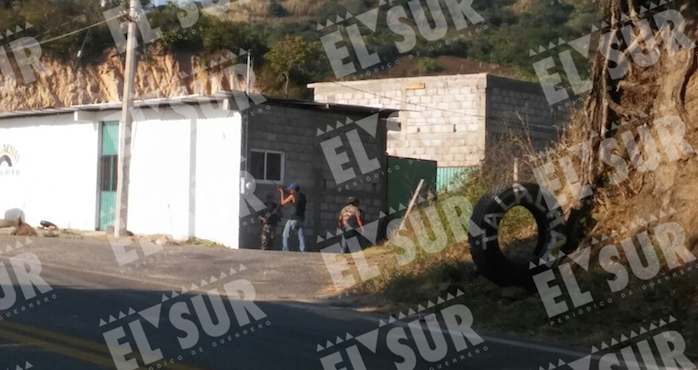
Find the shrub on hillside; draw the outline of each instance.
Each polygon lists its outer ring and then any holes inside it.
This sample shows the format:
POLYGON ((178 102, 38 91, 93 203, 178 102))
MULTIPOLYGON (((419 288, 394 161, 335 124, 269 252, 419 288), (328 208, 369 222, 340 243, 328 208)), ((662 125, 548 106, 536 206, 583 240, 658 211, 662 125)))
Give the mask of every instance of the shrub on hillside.
POLYGON ((427 57, 421 57, 416 62, 416 71, 418 75, 423 75, 441 71, 443 67, 441 67, 436 59, 427 57))

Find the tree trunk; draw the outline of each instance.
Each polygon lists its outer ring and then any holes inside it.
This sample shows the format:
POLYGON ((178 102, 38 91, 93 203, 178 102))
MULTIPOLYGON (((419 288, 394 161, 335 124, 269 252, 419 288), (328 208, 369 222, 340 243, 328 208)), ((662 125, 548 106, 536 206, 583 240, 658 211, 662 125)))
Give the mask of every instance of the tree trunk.
MULTIPOLYGON (((581 159, 581 182, 591 187, 594 194, 591 199, 587 199, 575 205, 571 211, 568 224, 576 229, 571 232, 571 239, 581 239, 593 225, 591 214, 598 201, 599 190, 608 183, 608 166, 604 166, 599 157, 600 144, 605 139, 615 137, 618 130, 614 128, 616 123, 629 123, 636 126, 643 125, 652 126, 655 117, 649 117, 644 112, 652 101, 635 102, 630 99, 623 99, 634 86, 646 89, 664 77, 659 68, 661 61, 650 67, 641 67, 632 64, 631 51, 646 46, 639 43, 627 44, 621 32, 621 28, 640 20, 642 6, 649 9, 649 2, 640 0, 607 0, 605 4, 605 16, 608 28, 599 30, 601 35, 609 35, 606 39, 602 38, 595 56, 591 73, 593 88, 584 105, 584 115, 581 130, 583 139, 591 144, 590 149, 581 159), (612 49, 628 59, 629 68, 623 78, 613 79, 609 73, 609 67, 612 62, 607 56, 612 49), (654 73, 654 80, 647 81, 647 71, 654 73)), ((675 100, 676 109, 688 125, 685 104, 686 85, 698 67, 698 62, 694 48, 690 57, 681 86, 677 86, 675 100)), ((659 40, 658 47, 661 52, 661 58, 668 57, 658 29, 653 25, 654 37, 659 40)), ((685 8, 689 4, 689 0, 676 0, 671 7, 675 9, 685 8)), ((681 13, 691 13, 685 10, 681 13)), ((618 137, 618 143, 623 141, 618 137)), ((635 174, 641 177, 645 174, 635 174)), ((646 14, 643 18, 649 19, 646 14)))

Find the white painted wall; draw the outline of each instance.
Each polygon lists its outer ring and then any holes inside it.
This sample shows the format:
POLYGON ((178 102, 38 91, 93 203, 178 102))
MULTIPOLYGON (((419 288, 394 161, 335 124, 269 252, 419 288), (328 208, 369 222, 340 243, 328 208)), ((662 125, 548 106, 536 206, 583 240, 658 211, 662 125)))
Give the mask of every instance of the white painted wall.
POLYGON ((174 118, 166 119, 152 119, 134 122, 134 131, 132 147, 128 229, 137 234, 167 234, 179 239, 185 239, 190 236, 188 228, 189 212, 189 148, 190 120, 174 118))
POLYGON ((232 248, 239 248, 240 173, 242 129, 241 116, 238 112, 224 111, 208 105, 200 106, 180 106, 140 111, 134 120, 134 132, 132 144, 131 174, 128 229, 137 234, 167 234, 179 239, 194 237, 214 241, 232 248))
POLYGON ((198 122, 196 133, 197 139, 195 202, 193 206, 195 217, 194 229, 198 237, 219 242, 229 246, 239 248, 239 235, 241 184, 241 175, 240 170, 242 147, 241 116, 237 112, 233 123, 230 118, 207 119, 198 122))
POLYGON ((72 113, 59 115, 17 118, 0 120, 0 146, 7 144, 11 145, 17 150, 18 159, 15 165, 18 175, 0 175, 0 218, 4 217, 6 211, 15 208, 23 210, 27 223, 36 225, 42 220, 48 220, 66 228, 91 230, 95 228, 97 207, 96 202, 98 159, 98 134, 97 125, 92 123, 74 123, 72 113))
MULTIPOLYGON (((174 108, 147 109, 139 111, 134 119, 128 229, 137 234, 165 234, 182 239, 194 237, 210 240, 235 248, 239 247, 240 170, 242 147, 242 121, 239 112, 226 111, 210 106, 199 107, 179 106, 174 108)), ((9 144, 15 147, 19 153, 18 176, 0 176, 0 218, 8 209, 17 208, 24 210, 28 223, 35 225, 42 219, 47 219, 62 227, 89 230, 97 228, 97 197, 99 146, 98 122, 120 119, 117 111, 79 115, 85 122, 76 123, 73 113, 29 118, 12 118, 0 119, 0 145, 9 144)))

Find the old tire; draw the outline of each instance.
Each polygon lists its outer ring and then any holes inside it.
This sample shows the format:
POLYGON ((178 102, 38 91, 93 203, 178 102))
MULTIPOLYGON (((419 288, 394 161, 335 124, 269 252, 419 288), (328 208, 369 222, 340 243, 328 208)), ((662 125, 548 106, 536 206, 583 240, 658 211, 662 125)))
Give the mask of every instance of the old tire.
POLYGON ((501 220, 508 211, 517 206, 525 207, 533 216, 537 226, 538 238, 535 250, 530 259, 536 265, 541 257, 556 250, 561 250, 565 252, 566 238, 566 224, 560 208, 550 193, 536 184, 514 184, 495 191, 481 198, 474 208, 469 229, 469 240, 472 256, 480 274, 500 286, 522 286, 528 288, 534 288, 532 275, 547 267, 543 266, 524 265, 511 261, 503 254, 499 244, 498 233, 501 220))

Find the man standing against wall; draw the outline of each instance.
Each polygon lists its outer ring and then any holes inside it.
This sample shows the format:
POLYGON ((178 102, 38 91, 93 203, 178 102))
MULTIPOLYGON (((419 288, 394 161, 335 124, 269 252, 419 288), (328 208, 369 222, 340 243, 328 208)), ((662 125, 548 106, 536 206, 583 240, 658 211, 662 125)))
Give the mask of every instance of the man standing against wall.
POLYGON ((303 225, 305 220, 306 200, 305 194, 300 192, 300 186, 296 184, 292 184, 287 187, 288 195, 286 195, 282 187, 278 188, 280 195, 280 204, 282 208, 287 206, 291 209, 290 216, 285 225, 283 233, 283 251, 289 251, 288 245, 288 241, 292 232, 297 232, 299 243, 299 248, 300 252, 305 252, 305 245, 303 225))

